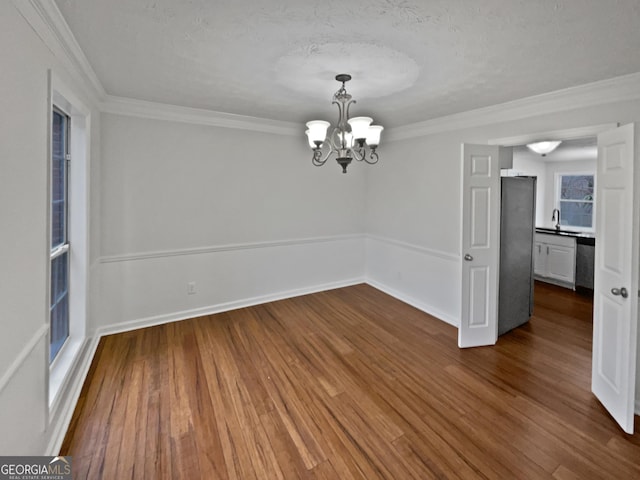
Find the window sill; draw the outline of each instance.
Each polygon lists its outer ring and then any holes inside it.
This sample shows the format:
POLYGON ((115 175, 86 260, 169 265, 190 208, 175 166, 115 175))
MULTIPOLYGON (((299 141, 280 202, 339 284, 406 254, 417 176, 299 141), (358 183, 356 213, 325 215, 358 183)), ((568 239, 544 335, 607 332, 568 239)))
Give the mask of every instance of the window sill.
POLYGON ((83 343, 83 339, 70 337, 60 350, 49 370, 49 413, 55 412, 58 407, 61 395, 66 389, 70 380, 70 375, 76 362, 83 343))

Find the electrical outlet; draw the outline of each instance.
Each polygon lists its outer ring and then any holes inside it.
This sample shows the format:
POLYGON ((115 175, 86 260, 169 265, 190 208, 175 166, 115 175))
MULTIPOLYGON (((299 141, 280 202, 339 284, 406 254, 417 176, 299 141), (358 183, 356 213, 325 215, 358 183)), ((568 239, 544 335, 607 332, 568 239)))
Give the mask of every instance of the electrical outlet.
POLYGON ((194 281, 192 281, 187 283, 187 294, 190 295, 196 294, 197 290, 196 289, 196 282, 194 281))

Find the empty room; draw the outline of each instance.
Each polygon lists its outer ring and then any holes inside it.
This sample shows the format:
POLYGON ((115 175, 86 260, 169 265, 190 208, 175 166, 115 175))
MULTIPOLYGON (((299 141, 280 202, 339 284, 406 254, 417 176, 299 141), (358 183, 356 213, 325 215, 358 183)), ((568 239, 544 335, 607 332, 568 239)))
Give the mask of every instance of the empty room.
POLYGON ((0 91, 2 95, 0 209, 3 230, 0 262, 0 477, 5 478, 83 478, 288 479, 587 479, 640 478, 640 309, 640 21, 638 0, 532 2, 500 0, 375 0, 359 2, 155 0, 6 0, 0 3, 0 91))

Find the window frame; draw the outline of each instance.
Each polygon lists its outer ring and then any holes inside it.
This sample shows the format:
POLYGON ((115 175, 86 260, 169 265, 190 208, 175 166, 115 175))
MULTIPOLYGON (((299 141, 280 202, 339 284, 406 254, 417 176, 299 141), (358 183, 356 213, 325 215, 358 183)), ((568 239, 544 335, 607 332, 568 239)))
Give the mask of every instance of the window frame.
POLYGON ((596 173, 592 171, 578 171, 574 172, 568 171, 563 172, 555 172, 555 179, 554 206, 560 211, 561 223, 561 227, 565 227, 583 232, 595 232, 596 211, 595 210, 596 180, 597 182, 596 173), (570 177, 572 176, 589 176, 593 178, 593 192, 591 200, 583 200, 561 199, 562 179, 564 177, 570 177), (562 223, 563 220, 561 204, 562 202, 585 203, 592 203, 591 222, 591 227, 572 225, 562 223))
MULTIPOLYGON (((92 347, 87 336, 89 309, 90 275, 89 246, 92 133, 92 109, 75 93, 74 88, 69 85, 52 70, 48 70, 47 147, 47 176, 52 170, 53 107, 55 106, 70 118, 68 125, 69 138, 66 148, 73 158, 67 165, 67 187, 68 203, 67 240, 70 246, 68 286, 71 293, 69 300, 69 335, 53 363, 49 363, 49 334, 47 340, 47 350, 43 363, 46 369, 46 386, 48 402, 45 412, 46 424, 52 428, 59 428, 59 419, 65 416, 65 408, 78 392, 76 382, 79 368, 84 368, 92 347)), ((47 300, 45 323, 50 326, 49 312, 51 291, 50 260, 47 264, 47 279, 45 296, 47 300)), ((51 229, 51 192, 47 191, 47 229, 51 229)), ((43 247, 47 253, 51 252, 51 230, 43 239, 43 247)), ((47 190, 51 185, 51 179, 47 177, 47 190)))

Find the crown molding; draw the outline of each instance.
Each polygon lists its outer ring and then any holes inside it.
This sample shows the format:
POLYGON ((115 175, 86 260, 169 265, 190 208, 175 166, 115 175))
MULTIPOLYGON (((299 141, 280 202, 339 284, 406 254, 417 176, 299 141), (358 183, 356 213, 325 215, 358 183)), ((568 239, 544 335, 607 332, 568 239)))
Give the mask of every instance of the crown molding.
POLYGON ((640 99, 640 72, 631 74, 524 98, 504 103, 407 125, 390 129, 384 140, 391 141, 400 140, 474 127, 517 120, 552 113, 613 103, 640 99))
POLYGON ((47 47, 69 72, 75 75, 82 80, 89 93, 98 104, 107 95, 105 90, 54 1, 50 0, 43 1, 35 0, 12 0, 16 8, 47 47))
POLYGON ((302 127, 298 124, 294 123, 226 113, 203 109, 179 106, 115 96, 107 95, 99 110, 106 113, 169 121, 174 121, 187 123, 254 131, 275 134, 297 136, 301 135, 302 127))

